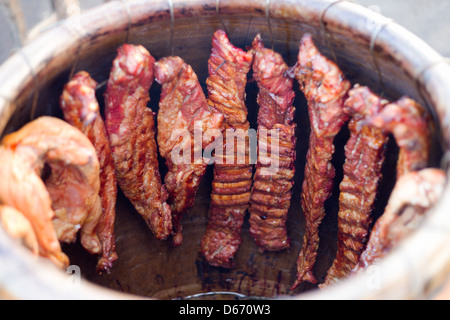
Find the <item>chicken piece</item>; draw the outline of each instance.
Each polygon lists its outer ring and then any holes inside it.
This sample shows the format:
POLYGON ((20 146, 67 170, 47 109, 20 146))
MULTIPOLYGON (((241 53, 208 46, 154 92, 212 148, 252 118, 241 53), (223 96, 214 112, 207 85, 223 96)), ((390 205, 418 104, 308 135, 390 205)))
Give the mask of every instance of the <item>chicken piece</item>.
POLYGON ((307 99, 311 126, 311 131, 305 171, 305 177, 302 188, 301 203, 306 220, 306 230, 303 241, 303 246, 297 262, 297 280, 292 289, 296 288, 302 281, 317 282, 312 270, 315 263, 319 244, 319 227, 325 215, 324 204, 331 194, 335 175, 335 170, 331 162, 335 150, 334 139, 349 118, 343 108, 345 99, 350 88, 350 83, 336 65, 321 54, 314 44, 311 35, 306 34, 301 42, 297 65, 293 69, 295 76, 300 84, 300 88, 304 93, 307 99))
POLYGON ((399 178, 390 198, 384 214, 377 221, 372 231, 366 248, 353 272, 361 271, 369 266, 377 263, 390 252, 392 248, 416 230, 421 224, 426 216, 426 214, 440 199, 443 194, 446 183, 446 177, 445 172, 439 169, 430 168, 406 173, 399 178))
POLYGON ((382 112, 374 116, 367 120, 370 125, 385 130, 393 135, 400 149, 397 167, 397 178, 409 172, 423 169, 428 166, 431 144, 430 146, 431 136, 429 123, 430 123, 429 115, 425 111, 422 106, 410 98, 404 97, 397 102, 387 105, 382 112))
MULTIPOLYGON (((52 220, 55 216, 55 213, 51 206, 52 205, 50 196, 43 182, 35 171, 27 161, 13 151, 2 146, 0 149, 0 157, 2 161, 0 168, 0 202, 3 208, 8 207, 12 208, 22 214, 30 222, 32 229, 32 233, 24 228, 20 238, 31 239, 35 237, 38 244, 38 252, 40 256, 47 258, 60 268, 66 268, 69 264, 69 259, 62 251, 52 220)), ((18 235, 8 226, 9 222, 3 224, 13 237, 18 235)))
POLYGON ((90 76, 87 72, 82 71, 76 74, 70 82, 65 87, 62 95, 60 99, 60 104, 63 111, 65 120, 84 133, 94 145, 100 164, 100 193, 102 212, 97 226, 93 226, 99 238, 102 245, 102 255, 99 260, 97 266, 98 273, 108 272, 112 267, 118 256, 115 249, 115 240, 114 225, 116 213, 115 208, 117 196, 117 184, 113 159, 105 125, 99 110, 99 105, 95 95, 95 91, 97 84, 90 76))
POLYGON ((258 117, 258 140, 260 149, 252 191, 250 211, 250 232, 261 251, 279 251, 289 247, 289 240, 287 236, 286 222, 291 200, 294 181, 296 153, 296 125, 294 121, 295 110, 293 103, 295 96, 293 89, 293 79, 286 75, 288 67, 283 60, 282 56, 269 49, 265 49, 259 34, 253 42, 254 59, 253 68, 254 77, 259 86, 258 103, 260 107, 258 117), (285 168, 284 174, 276 176, 280 168, 285 168), (270 158, 262 149, 271 151, 270 158), (276 163, 273 163, 276 155, 276 163))
POLYGON ((0 174, 8 184, 0 186, 1 203, 14 208, 26 216, 33 226, 40 245, 40 254, 48 257, 63 264, 67 263, 67 258, 60 253, 60 246, 55 244, 55 238, 62 242, 71 243, 75 241, 79 230, 81 234, 81 243, 86 250, 93 254, 101 253, 101 244, 93 226, 97 225, 101 214, 101 206, 99 194, 100 184, 99 174, 100 174, 99 164, 95 150, 88 138, 77 129, 63 121, 52 117, 42 117, 27 124, 20 130, 5 137, 2 142, 2 146, 9 152, 14 154, 4 158, 14 159, 17 164, 11 163, 5 166, 0 174), (49 221, 53 222, 51 227, 49 221))
POLYGON ((207 163, 203 160, 202 151, 210 142, 204 134, 209 130, 222 130, 223 115, 213 110, 208 106, 206 98, 194 70, 179 57, 166 57, 157 62, 155 66, 155 79, 162 87, 158 116, 158 143, 161 156, 165 158, 168 172, 165 178, 165 186, 169 194, 169 202, 171 206, 173 230, 173 245, 180 246, 183 238, 181 220, 185 212, 193 206, 199 185, 206 171, 207 163))
POLYGON ((369 235, 369 230, 372 219, 372 213, 378 191, 378 186, 382 176, 381 170, 385 159, 385 152, 388 140, 388 135, 384 130, 363 124, 367 118, 378 114, 388 102, 375 95, 366 87, 355 86, 349 93, 349 97, 345 103, 345 110, 352 118, 349 124, 351 136, 345 148, 346 160, 344 166, 344 178, 340 185, 338 233, 338 249, 336 257, 328 273, 324 283, 321 287, 326 286, 339 279, 348 276, 359 260, 360 256, 364 249, 369 235))
POLYGON ((233 259, 241 242, 241 230, 244 219, 249 206, 251 192, 253 169, 249 159, 249 142, 248 131, 250 127, 247 117, 248 112, 245 104, 247 75, 250 70, 253 59, 252 53, 233 46, 224 31, 218 30, 214 34, 212 42, 212 53, 208 62, 209 76, 207 80, 208 96, 208 105, 223 114, 225 134, 223 138, 223 150, 215 149, 215 159, 213 185, 208 225, 205 233, 201 241, 201 252, 209 264, 213 266, 231 268, 233 264, 233 259))
POLYGON ((105 95, 106 105, 106 124, 115 165, 118 185, 150 228, 157 239, 165 239, 172 233, 172 221, 170 207, 166 202, 168 198, 168 192, 162 184, 159 169, 157 146, 155 135, 155 114, 146 106, 150 100, 149 90, 154 80, 154 66, 155 60, 144 47, 125 44, 119 48, 117 58, 113 61, 113 66, 105 95))
POLYGON ((27 247, 36 255, 40 254, 39 253, 39 246, 37 238, 32 226, 30 222, 22 213, 11 207, 0 205, 0 225, 2 225, 7 233, 13 238, 19 240, 27 247))

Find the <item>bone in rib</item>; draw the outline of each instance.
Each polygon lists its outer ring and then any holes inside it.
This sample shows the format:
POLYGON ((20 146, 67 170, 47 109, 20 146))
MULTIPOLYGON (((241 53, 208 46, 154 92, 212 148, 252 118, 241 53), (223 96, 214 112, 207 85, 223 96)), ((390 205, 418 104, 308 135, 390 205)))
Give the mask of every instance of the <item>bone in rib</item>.
POLYGON ((72 125, 81 131, 88 137, 95 147, 100 165, 100 195, 102 207, 102 212, 96 231, 101 242, 102 246, 102 255, 97 264, 97 271, 100 273, 109 271, 118 257, 116 250, 114 227, 116 213, 115 208, 117 196, 117 183, 113 157, 110 146, 105 124, 101 116, 98 102, 96 98, 95 91, 97 84, 90 76, 87 72, 81 71, 74 76, 69 83, 67 83, 60 98, 60 105, 63 111, 65 120, 72 125))
POLYGON ((319 227, 325 215, 324 204, 331 194, 335 175, 335 170, 331 162, 335 148, 333 143, 336 136, 347 121, 348 117, 343 108, 345 99, 350 88, 350 83, 336 65, 321 54, 313 42, 311 35, 307 34, 303 37, 298 58, 298 62, 294 69, 295 75, 300 84, 300 88, 304 93, 307 99, 311 126, 311 130, 304 182, 302 187, 301 202, 306 221, 306 230, 303 241, 303 246, 297 262, 297 281, 292 288, 296 288, 301 282, 306 281, 313 283, 317 281, 312 271, 316 259, 319 242, 319 227))
POLYGON ((114 160, 118 184, 121 189, 150 228, 157 239, 165 239, 172 233, 172 220, 170 208, 166 201, 168 197, 167 191, 162 184, 159 169, 157 146, 155 135, 155 123, 154 114, 147 104, 150 100, 149 90, 154 80, 154 66, 155 60, 144 47, 125 44, 119 48, 117 57, 114 61, 105 96, 106 104, 106 124, 114 160))
POLYGON ((344 178, 340 185, 338 229, 338 252, 322 286, 326 286, 339 279, 347 276, 358 262, 359 258, 365 247, 368 238, 370 225, 372 221, 372 214, 378 190, 378 186, 382 176, 381 170, 385 159, 385 152, 388 139, 388 134, 383 130, 364 124, 367 118, 379 114, 383 108, 388 102, 375 95, 366 87, 355 86, 349 93, 349 97, 345 103, 345 110, 352 118, 349 124, 351 136, 345 148, 344 178))
POLYGON ((212 266, 233 267, 233 259, 241 242, 241 229, 249 204, 251 192, 253 169, 249 161, 248 132, 250 126, 247 117, 247 109, 245 104, 247 76, 252 64, 253 56, 251 52, 246 52, 232 45, 224 31, 220 30, 213 35, 212 53, 208 63, 209 75, 207 80, 208 96, 208 104, 223 115, 225 120, 223 128, 227 130, 224 137, 223 152, 216 150, 215 157, 213 184, 208 226, 201 242, 201 253, 212 266), (245 142, 245 150, 238 150, 238 146, 245 142), (234 145, 234 149, 226 156, 230 145, 234 145), (234 141, 236 135, 238 142, 234 141))
POLYGON ((194 70, 179 57, 167 57, 158 61, 155 66, 155 80, 162 85, 162 89, 158 115, 158 143, 161 156, 166 159, 166 164, 168 168, 168 172, 165 177, 165 186, 169 194, 169 202, 171 206, 173 229, 173 245, 179 245, 183 242, 181 220, 185 212, 193 206, 199 185, 205 173, 207 165, 203 160, 202 151, 210 141, 206 137, 207 130, 222 130, 223 115, 210 108, 194 70), (179 156, 186 151, 187 155, 179 156))
POLYGON ((283 60, 282 56, 272 50, 265 48, 259 34, 253 42, 254 61, 253 66, 253 74, 259 88, 258 101, 259 106, 258 121, 258 136, 259 150, 265 149, 265 152, 259 152, 251 198, 250 215, 250 232, 261 251, 279 251, 289 247, 289 240, 287 235, 286 222, 291 200, 294 181, 296 153, 296 125, 294 121, 295 110, 293 103, 295 96, 293 89, 293 79, 287 76, 288 67, 283 60), (276 156, 277 163, 271 163, 276 156), (275 130, 276 134, 272 135, 275 130))

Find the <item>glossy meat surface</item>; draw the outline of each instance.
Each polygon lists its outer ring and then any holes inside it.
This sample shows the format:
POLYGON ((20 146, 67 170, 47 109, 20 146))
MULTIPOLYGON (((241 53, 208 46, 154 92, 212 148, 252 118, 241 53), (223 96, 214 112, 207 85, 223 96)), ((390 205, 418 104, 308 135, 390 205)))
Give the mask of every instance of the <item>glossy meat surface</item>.
POLYGON ((158 61, 155 66, 155 79, 162 87, 158 116, 158 144, 161 156, 165 158, 168 171, 164 180, 169 196, 169 202, 171 206, 173 227, 173 245, 180 245, 182 241, 182 229, 181 220, 184 214, 193 206, 199 185, 205 173, 207 164, 203 159, 202 151, 210 141, 206 138, 207 130, 222 130, 223 115, 213 110, 208 106, 206 98, 194 70, 179 57, 167 57, 158 61))
POLYGON ((214 175, 208 226, 201 242, 201 252, 210 265, 229 268, 233 266, 233 259, 241 242, 241 230, 244 219, 249 206, 251 192, 253 168, 249 161, 248 132, 250 127, 247 117, 247 109, 245 103, 246 93, 247 75, 250 70, 253 58, 252 53, 233 46, 224 31, 218 30, 213 37, 212 52, 208 63, 209 75, 207 80, 208 96, 208 105, 223 115, 225 120, 222 128, 226 130, 223 139, 223 150, 215 152, 214 175))
POLYGON ((117 196, 117 183, 113 159, 106 127, 99 111, 99 105, 95 95, 95 91, 97 84, 87 72, 78 72, 65 87, 60 99, 60 103, 66 121, 84 133, 90 140, 95 148, 100 164, 100 193, 102 212, 98 224, 94 227, 102 245, 102 255, 98 262, 97 269, 99 273, 107 271, 112 268, 114 261, 118 258, 115 248, 115 240, 114 225, 116 213, 115 208, 117 196))
POLYGON ((325 286, 339 279, 348 276, 358 262, 368 239, 370 225, 372 221, 372 213, 378 192, 378 186, 382 176, 381 170, 385 159, 385 152, 388 140, 388 134, 383 130, 364 124, 367 118, 379 114, 388 102, 383 100, 371 92, 369 88, 357 86, 349 91, 349 97, 345 103, 345 110, 352 118, 349 124, 351 136, 345 148, 346 160, 344 166, 344 178, 340 185, 338 232, 338 251, 325 280, 325 286))
POLYGON ((162 184, 159 170, 154 113, 146 106, 150 100, 149 90, 154 80, 154 66, 155 60, 144 47, 125 44, 119 48, 117 57, 114 61, 105 95, 106 107, 106 124, 115 166, 118 184, 121 189, 158 239, 165 239, 172 233, 172 220, 170 208, 166 202, 168 198, 168 192, 162 184))
POLYGON ((349 118, 343 108, 345 99, 350 88, 350 84, 336 64, 332 62, 322 55, 314 44, 311 36, 307 34, 303 37, 298 58, 298 63, 293 71, 300 84, 300 88, 307 98, 311 129, 305 174, 305 178, 302 188, 301 200, 302 208, 306 218, 306 230, 303 241, 303 246, 298 259, 297 266, 298 276, 293 288, 297 287, 301 282, 306 281, 313 283, 317 282, 312 270, 316 259, 319 242, 319 227, 325 215, 324 203, 331 195, 335 170, 331 162, 335 150, 334 139, 349 118))
POLYGON ((286 222, 291 200, 293 184, 293 177, 295 173, 296 148, 296 126, 294 120, 295 109, 293 103, 295 96, 293 89, 293 80, 286 75, 288 68, 281 55, 264 47, 261 37, 257 36, 253 43, 254 58, 253 69, 253 74, 259 88, 258 101, 259 106, 258 121, 258 130, 259 156, 254 177, 254 184, 252 190, 250 213, 250 232, 261 251, 277 251, 289 248, 289 240, 287 234, 286 222), (267 151, 271 151, 270 158, 267 151), (280 168, 286 169, 281 172, 280 168))

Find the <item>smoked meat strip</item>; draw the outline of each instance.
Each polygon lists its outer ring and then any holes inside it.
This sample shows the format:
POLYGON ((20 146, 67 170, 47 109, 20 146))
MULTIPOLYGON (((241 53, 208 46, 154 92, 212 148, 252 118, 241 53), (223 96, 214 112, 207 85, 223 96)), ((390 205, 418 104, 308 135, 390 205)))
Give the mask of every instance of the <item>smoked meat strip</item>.
POLYGON ((294 69, 295 75, 300 84, 300 88, 304 93, 308 102, 308 109, 310 118, 311 130, 305 173, 301 196, 301 204, 306 220, 306 230, 303 241, 303 246, 297 262, 297 279, 292 289, 296 288, 302 281, 317 282, 312 270, 315 263, 319 244, 319 227, 325 215, 324 203, 331 195, 335 170, 331 162, 334 152, 334 139, 348 120, 348 116, 343 109, 345 99, 350 88, 350 82, 345 79, 344 75, 336 65, 321 54, 314 44, 311 35, 307 34, 302 38, 297 64, 294 69))
POLYGON ((341 278, 347 277, 358 262, 367 242, 375 200, 378 192, 378 186, 382 176, 381 172, 385 158, 385 152, 388 140, 388 135, 384 130, 363 124, 367 117, 377 115, 388 102, 376 96, 366 87, 355 86, 349 93, 349 97, 345 103, 345 110, 352 118, 349 124, 351 136, 345 148, 346 160, 344 166, 344 178, 340 185, 338 229, 338 247, 337 254, 322 286, 326 286, 341 278))
POLYGON ((355 273, 377 263, 390 252, 392 248, 413 231, 416 230, 422 221, 427 211, 433 207, 439 200, 444 192, 446 181, 446 173, 439 169, 430 168, 417 171, 413 171, 405 174, 399 178, 390 198, 384 214, 378 219, 372 231, 367 246, 353 272, 355 273))
POLYGON ((210 109, 203 91, 194 70, 179 57, 167 57, 158 61, 155 66, 155 79, 162 87, 158 116, 158 135, 157 139, 161 156, 166 159, 166 164, 168 168, 168 172, 165 177, 165 186, 169 194, 169 203, 171 207, 173 228, 173 242, 175 246, 181 245, 183 238, 181 220, 185 212, 193 206, 199 185, 206 171, 207 164, 203 159, 202 151, 210 141, 204 137, 208 130, 222 130, 223 115, 210 109), (188 152, 186 155, 180 156, 180 152, 188 152))
POLYGON ((218 30, 213 34, 212 53, 208 62, 209 76, 207 80, 208 98, 208 105, 223 114, 225 133, 222 154, 216 148, 212 191, 208 225, 201 242, 201 252, 211 266, 232 268, 233 260, 241 242, 241 230, 244 219, 249 206, 252 184, 253 168, 249 160, 249 145, 248 132, 250 125, 247 119, 248 112, 245 103, 246 93, 247 75, 250 70, 253 59, 252 53, 244 51, 232 45, 224 31, 218 30), (245 143, 244 150, 238 147, 245 143), (235 146, 234 150, 230 150, 229 145, 235 146), (232 154, 227 155, 227 150, 232 154), (234 142, 236 136, 238 141, 234 142))
POLYGON ((272 50, 265 48, 259 34, 253 42, 254 59, 253 68, 253 74, 259 88, 258 101, 259 106, 258 123, 258 139, 260 150, 265 149, 266 153, 260 151, 256 168, 250 206, 250 233, 261 251, 277 251, 289 248, 289 240, 287 235, 286 222, 291 200, 296 156, 296 125, 294 121, 295 110, 293 103, 295 96, 293 89, 293 79, 287 76, 288 67, 283 60, 282 56, 272 50), (277 156, 277 163, 270 162, 277 156), (272 131, 276 131, 276 135, 272 135, 272 131), (271 156, 266 156, 270 150, 271 156), (279 168, 285 169, 282 173, 279 168))
POLYGON ((368 120, 369 124, 376 127, 385 130, 393 135, 399 148, 399 156, 397 166, 397 178, 409 172, 427 168, 430 154, 430 143, 431 139, 429 115, 425 111, 422 106, 415 101, 406 97, 402 97, 399 101, 389 104, 379 114, 372 117, 368 120))
POLYGON ((95 91, 97 84, 90 76, 87 72, 81 71, 75 75, 65 87, 60 98, 60 105, 63 111, 65 120, 85 134, 93 144, 96 151, 100 165, 100 195, 102 206, 102 212, 96 231, 102 245, 102 255, 97 264, 97 271, 100 273, 109 271, 118 257, 116 250, 114 227, 116 213, 115 209, 117 197, 117 183, 114 163, 105 124, 101 116, 98 102, 96 98, 95 91))
POLYGON ((118 51, 118 55, 113 64, 105 95, 106 107, 106 124, 115 165, 118 184, 121 189, 147 224, 157 239, 166 239, 172 232, 172 220, 170 208, 166 201, 169 195, 162 184, 159 168, 155 128, 155 116, 153 112, 147 105, 150 100, 149 90, 154 80, 154 66, 155 60, 144 47, 125 44, 118 51))

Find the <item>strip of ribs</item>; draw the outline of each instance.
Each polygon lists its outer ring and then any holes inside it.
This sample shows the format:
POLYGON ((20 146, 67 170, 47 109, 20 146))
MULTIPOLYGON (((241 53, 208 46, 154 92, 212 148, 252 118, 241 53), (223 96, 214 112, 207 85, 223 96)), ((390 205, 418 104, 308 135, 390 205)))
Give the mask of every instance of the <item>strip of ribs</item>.
POLYGON ((93 254, 100 254, 102 250, 101 244, 95 229, 102 212, 99 194, 100 186, 100 171, 98 159, 94 148, 88 138, 78 130, 64 121, 50 117, 42 117, 29 123, 18 131, 5 137, 2 142, 3 147, 13 151, 13 156, 6 157, 5 164, 0 175, 8 179, 0 179, 8 183, 0 184, 1 203, 16 209, 27 217, 32 225, 39 242, 41 255, 48 257, 59 265, 67 265, 68 259, 60 252, 60 246, 54 241, 57 239, 62 242, 71 243, 75 241, 79 230, 81 235, 81 243, 86 250, 93 254), (52 226, 48 223, 50 218, 52 222, 52 226))
POLYGON ((203 91, 194 70, 179 57, 167 57, 158 61, 155 66, 155 80, 162 85, 162 89, 158 115, 158 143, 161 156, 165 158, 168 172, 165 178, 165 185, 169 195, 169 202, 171 206, 173 229, 173 244, 177 246, 182 244, 182 229, 181 220, 185 212, 193 206, 199 185, 206 171, 207 163, 203 161, 202 151, 210 141, 202 137, 207 130, 222 130, 223 115, 210 109, 203 91))
POLYGON ((247 75, 251 67, 253 56, 251 52, 246 52, 232 45, 224 31, 220 30, 213 35, 212 53, 208 63, 209 75, 207 82, 209 106, 221 113, 225 117, 224 126, 225 132, 223 149, 221 153, 216 149, 212 192, 208 226, 201 242, 201 252, 210 265, 229 268, 233 266, 233 258, 238 249, 241 242, 241 229, 249 204, 251 192, 253 169, 249 161, 248 132, 250 127, 247 117, 247 109, 245 103, 245 89, 247 81, 247 75), (245 142, 244 150, 237 148, 245 142), (229 145, 234 145, 234 150, 230 150, 229 145), (230 151, 228 157, 226 148, 230 151), (237 135, 237 144, 234 140, 237 135))
POLYGON ((358 262, 367 242, 375 200, 378 192, 378 186, 382 176, 381 170, 385 159, 385 152, 388 139, 388 134, 383 130, 362 123, 369 117, 377 115, 388 102, 375 95, 366 87, 355 86, 349 93, 349 97, 345 103, 345 110, 352 118, 349 124, 351 136, 345 148, 346 160, 344 166, 344 178, 340 185, 338 232, 338 249, 336 257, 328 273, 323 286, 326 286, 339 279, 347 276, 358 262))
POLYGON ((343 108, 345 99, 350 88, 350 82, 345 79, 344 75, 336 65, 321 54, 314 44, 311 36, 307 34, 303 37, 300 47, 298 62, 294 70, 295 76, 300 83, 300 87, 307 99, 311 126, 311 130, 304 182, 302 188, 301 200, 302 208, 306 218, 306 230, 303 241, 303 246, 297 262, 298 273, 296 282, 292 288, 296 288, 302 281, 317 282, 312 270, 315 263, 319 244, 319 227, 325 215, 324 204, 331 194, 335 175, 335 170, 331 162, 334 152, 334 139, 349 118, 343 108))
POLYGON ((170 207, 166 202, 168 198, 168 192, 162 184, 159 169, 157 146, 155 135, 155 114, 146 106, 150 100, 149 90, 154 80, 154 66, 155 60, 144 47, 125 44, 119 48, 117 58, 113 61, 113 66, 105 95, 106 107, 106 124, 115 165, 118 184, 121 189, 147 224, 157 239, 166 239, 172 232, 172 221, 170 207))
POLYGON ((400 149, 397 167, 397 178, 409 172, 423 169, 427 167, 429 162, 431 136, 429 124, 429 117, 421 105, 409 98, 405 97, 396 102, 387 105, 381 113, 368 120, 370 124, 378 128, 381 128, 393 134, 397 144, 400 149))
POLYGON ((418 228, 429 210, 438 202, 444 192, 446 181, 446 175, 442 170, 430 168, 407 173, 399 178, 390 198, 384 214, 377 221, 372 231, 366 248, 353 272, 357 272, 377 263, 390 252, 392 248, 418 228))
POLYGON ((90 140, 93 144, 96 150, 100 165, 100 195, 102 207, 102 214, 98 224, 95 228, 102 245, 102 255, 97 264, 97 271, 100 273, 109 271, 112 267, 118 256, 115 250, 115 240, 114 225, 116 213, 115 208, 117 196, 117 183, 113 158, 105 125, 99 110, 99 105, 95 95, 95 91, 97 84, 90 76, 87 72, 82 72, 76 74, 70 82, 65 87, 62 95, 60 99, 60 103, 66 121, 84 133, 90 140))
POLYGON ((293 103, 295 96, 293 89, 293 79, 287 76, 288 67, 283 60, 282 56, 272 50, 265 48, 259 34, 253 42, 254 60, 253 67, 254 77, 259 86, 258 103, 260 108, 258 115, 258 137, 260 148, 272 152, 269 158, 266 153, 259 153, 252 191, 250 211, 250 232, 261 251, 277 251, 289 248, 289 240, 287 235, 286 222, 291 200, 296 156, 296 125, 294 121, 295 110, 293 103), (276 157, 277 163, 270 162, 276 157), (271 134, 276 130, 276 135, 271 134), (282 167, 284 171, 279 170, 282 167))

